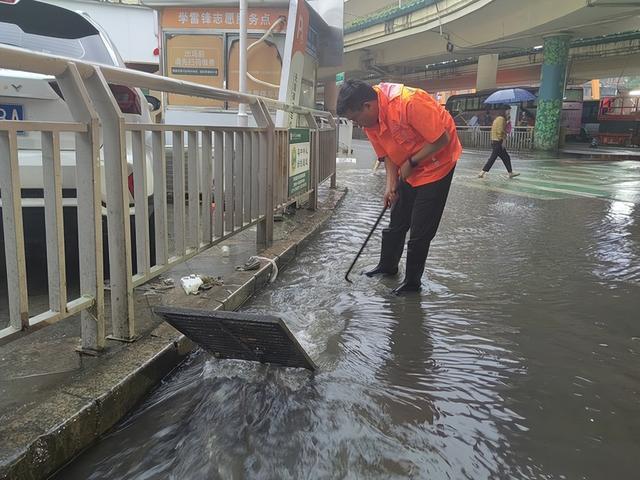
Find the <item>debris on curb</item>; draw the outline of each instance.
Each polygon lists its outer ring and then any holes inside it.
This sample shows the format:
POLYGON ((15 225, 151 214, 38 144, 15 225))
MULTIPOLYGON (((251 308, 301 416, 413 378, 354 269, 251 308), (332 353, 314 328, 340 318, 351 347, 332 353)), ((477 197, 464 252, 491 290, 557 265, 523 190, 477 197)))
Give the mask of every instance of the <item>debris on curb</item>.
POLYGON ((215 286, 220 286, 224 285, 223 278, 220 276, 216 277, 208 276, 200 276, 203 283, 199 288, 199 290, 208 290, 215 286))
POLYGON ((163 294, 162 293, 175 288, 175 281, 171 278, 166 278, 158 277, 136 288, 140 291, 144 292, 144 296, 145 295, 163 294))
POLYGON ((261 264, 260 259, 256 256, 251 256, 243 265, 237 266, 234 268, 238 271, 250 271, 259 269, 261 264))
POLYGON ((199 275, 191 274, 191 275, 183 277, 179 280, 184 290, 187 295, 192 294, 197 294, 198 291, 203 282, 199 275))
POLYGON ((180 278, 181 285, 187 295, 191 294, 196 295, 201 291, 208 290, 215 286, 219 286, 224 285, 222 277, 216 277, 193 274, 180 278))
POLYGON ((274 282, 278 275, 278 269, 277 264, 275 260, 267 257, 257 256, 252 256, 241 266, 236 266, 236 271, 244 271, 255 270, 259 269, 261 265, 260 261, 263 260, 272 264, 272 270, 269 282, 272 283, 274 282))

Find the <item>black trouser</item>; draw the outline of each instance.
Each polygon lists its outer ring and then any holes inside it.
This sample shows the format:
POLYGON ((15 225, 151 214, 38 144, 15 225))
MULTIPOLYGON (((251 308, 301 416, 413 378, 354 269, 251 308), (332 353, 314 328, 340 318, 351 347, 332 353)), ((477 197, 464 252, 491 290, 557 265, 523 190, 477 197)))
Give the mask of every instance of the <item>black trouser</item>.
POLYGON ((503 145, 503 141, 492 141, 492 152, 489 158, 486 163, 482 169, 484 172, 488 172, 492 167, 497 157, 501 158, 508 172, 510 173, 512 172, 512 168, 510 156, 506 150, 503 145))
POLYGON ((401 180, 398 186, 398 198, 391 209, 390 225, 382 231, 382 247, 380 264, 389 272, 397 267, 403 252, 406 234, 410 229, 410 234, 408 243, 405 280, 411 282, 418 283, 423 273, 431 241, 435 237, 445 206, 453 175, 454 168, 445 177, 435 182, 413 188, 407 183, 401 180))

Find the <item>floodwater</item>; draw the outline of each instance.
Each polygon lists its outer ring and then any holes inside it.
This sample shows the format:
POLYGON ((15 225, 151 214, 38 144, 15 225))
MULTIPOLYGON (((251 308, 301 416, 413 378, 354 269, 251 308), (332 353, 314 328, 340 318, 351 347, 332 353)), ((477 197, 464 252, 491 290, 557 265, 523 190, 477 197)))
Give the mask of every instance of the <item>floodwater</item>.
POLYGON ((466 156, 456 173, 440 230, 431 248, 421 294, 402 297, 388 295, 400 278, 370 279, 358 273, 378 262, 379 231, 354 270, 352 286, 342 278, 379 212, 383 175, 359 168, 341 169, 340 183, 350 188, 341 208, 292 265, 244 309, 281 315, 320 367, 317 374, 232 361, 218 361, 198 352, 169 377, 129 418, 56 477, 62 479, 359 479, 413 478, 418 479, 638 479, 640 465, 640 212, 637 203, 581 196, 550 199, 501 192, 498 164, 488 185, 498 185, 497 189, 475 188, 473 173, 484 160, 466 156))

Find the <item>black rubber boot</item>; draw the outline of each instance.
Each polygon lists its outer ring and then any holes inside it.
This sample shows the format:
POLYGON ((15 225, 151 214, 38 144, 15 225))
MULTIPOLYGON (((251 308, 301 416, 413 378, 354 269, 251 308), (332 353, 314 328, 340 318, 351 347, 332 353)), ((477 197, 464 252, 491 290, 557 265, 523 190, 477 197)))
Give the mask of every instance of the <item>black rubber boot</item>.
POLYGON ((380 259, 378 265, 371 270, 364 272, 369 278, 379 274, 386 275, 395 275, 398 271, 398 265, 404 245, 404 237, 398 247, 397 242, 392 242, 387 238, 386 240, 383 232, 380 259))
POLYGON ((384 266, 379 263, 377 266, 370 270, 366 272, 364 272, 366 276, 371 277, 372 277, 379 274, 386 275, 393 275, 397 274, 398 270, 398 267, 393 268, 389 268, 384 266))
POLYGON ((392 290, 392 293, 396 295, 401 295, 407 293, 417 292, 421 291, 421 283, 419 280, 417 283, 413 281, 409 281, 408 282, 406 278, 399 286, 392 290))
POLYGON ((399 286, 392 290, 392 293, 396 295, 401 295, 406 293, 417 292, 421 291, 421 280, 424 270, 428 250, 428 246, 413 247, 409 244, 407 252, 407 259, 405 277, 403 281, 399 286))

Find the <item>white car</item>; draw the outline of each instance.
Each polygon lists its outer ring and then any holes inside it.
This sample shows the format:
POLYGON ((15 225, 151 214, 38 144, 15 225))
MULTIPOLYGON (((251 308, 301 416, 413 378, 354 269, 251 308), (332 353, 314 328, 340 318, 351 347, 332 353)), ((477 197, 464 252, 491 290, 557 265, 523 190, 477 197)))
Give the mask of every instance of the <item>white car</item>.
MULTIPOLYGON (((33 0, 0 0, 0 43, 33 51, 125 68, 125 64, 107 35, 86 13, 72 11, 58 6, 33 0)), ((63 121, 74 121, 54 77, 0 68, 0 120, 63 121)), ((44 198, 41 143, 39 131, 19 134, 18 143, 23 213, 28 267, 32 270, 46 261, 44 247, 44 198)), ((68 265, 77 265, 77 238, 75 156, 74 134, 68 133, 60 136, 65 236, 68 265)), ((149 104, 140 89, 117 85, 109 85, 128 123, 152 123, 149 104)), ((152 194, 151 143, 149 134, 146 139, 147 153, 148 196, 152 213, 152 194)), ((129 144, 127 151, 129 170, 130 210, 133 231, 133 177, 132 154, 129 144)), ((0 221, 0 267, 3 267, 4 243, 0 221)), ((107 201, 105 193, 105 178, 102 174, 102 202, 107 201)), ((106 210, 103 205, 103 232, 106 232, 106 210)))

